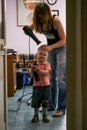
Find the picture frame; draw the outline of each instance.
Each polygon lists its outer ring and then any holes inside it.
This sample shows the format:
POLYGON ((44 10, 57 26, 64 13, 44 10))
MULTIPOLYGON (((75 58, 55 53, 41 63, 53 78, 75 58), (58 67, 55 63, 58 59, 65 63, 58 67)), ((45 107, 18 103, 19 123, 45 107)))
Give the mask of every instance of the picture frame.
POLYGON ((55 15, 59 16, 59 10, 52 10, 52 13, 55 15))
MULTIPOLYGON (((33 10, 29 9, 28 5, 30 2, 30 1, 31 0, 20 0, 16 0, 17 10, 17 26, 21 27, 22 26, 31 24, 32 20, 33 12, 33 10)), ((32 4, 35 6, 34 4, 37 4, 39 2, 45 2, 45 0, 35 0, 34 1, 35 2, 32 2, 33 0, 32 0, 31 1, 32 4)))

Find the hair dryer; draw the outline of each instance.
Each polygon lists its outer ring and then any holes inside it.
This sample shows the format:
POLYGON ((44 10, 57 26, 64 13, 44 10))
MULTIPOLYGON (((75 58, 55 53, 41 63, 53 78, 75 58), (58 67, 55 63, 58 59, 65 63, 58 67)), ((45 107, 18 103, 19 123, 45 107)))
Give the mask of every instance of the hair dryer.
POLYGON ((30 36, 37 44, 37 45, 41 43, 41 40, 40 42, 34 34, 30 27, 26 25, 26 26, 23 27, 23 29, 26 35, 30 36))

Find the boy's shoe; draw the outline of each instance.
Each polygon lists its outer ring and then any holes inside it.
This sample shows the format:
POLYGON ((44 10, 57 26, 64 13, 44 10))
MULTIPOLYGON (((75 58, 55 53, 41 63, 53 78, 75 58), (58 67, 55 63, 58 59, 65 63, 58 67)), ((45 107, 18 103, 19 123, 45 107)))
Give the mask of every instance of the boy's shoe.
POLYGON ((47 115, 43 115, 43 122, 47 123, 51 121, 50 120, 48 116, 47 115))
POLYGON ((34 115, 31 121, 32 123, 36 123, 39 122, 39 118, 38 115, 34 115))

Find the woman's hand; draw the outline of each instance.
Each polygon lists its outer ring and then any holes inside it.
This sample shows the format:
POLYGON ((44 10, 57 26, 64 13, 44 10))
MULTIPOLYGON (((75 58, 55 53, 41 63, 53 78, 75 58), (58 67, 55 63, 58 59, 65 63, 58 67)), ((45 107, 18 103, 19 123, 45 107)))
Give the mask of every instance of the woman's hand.
POLYGON ((50 45, 44 45, 43 48, 43 50, 48 51, 50 51, 52 49, 50 45))

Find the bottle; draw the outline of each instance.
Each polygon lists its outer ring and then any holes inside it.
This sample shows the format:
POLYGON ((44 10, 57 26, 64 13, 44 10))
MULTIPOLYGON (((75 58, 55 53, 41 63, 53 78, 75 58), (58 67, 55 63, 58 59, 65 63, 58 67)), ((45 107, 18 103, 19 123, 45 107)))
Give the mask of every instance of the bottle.
MULTIPOLYGON (((37 71, 33 70, 33 71, 35 78, 36 81, 39 81, 40 79, 39 75, 37 71)), ((37 65, 37 63, 35 61, 33 65, 37 65)))

